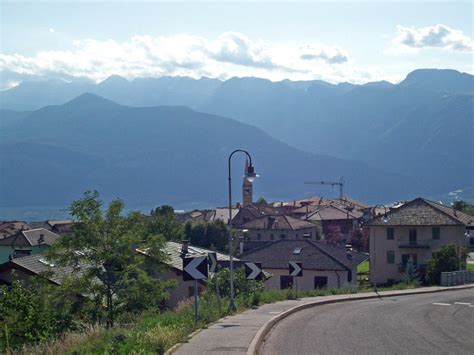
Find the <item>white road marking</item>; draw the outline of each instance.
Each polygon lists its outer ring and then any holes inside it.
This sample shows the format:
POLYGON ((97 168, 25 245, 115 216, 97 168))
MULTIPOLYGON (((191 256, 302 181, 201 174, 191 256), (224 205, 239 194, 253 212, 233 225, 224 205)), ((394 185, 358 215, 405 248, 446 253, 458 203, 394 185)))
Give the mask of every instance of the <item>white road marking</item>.
POLYGON ((446 306, 451 306, 451 304, 447 303, 432 303, 433 305, 446 306))
POLYGON ((454 302, 454 304, 459 305, 466 305, 470 306, 471 304, 472 303, 462 302, 454 302))

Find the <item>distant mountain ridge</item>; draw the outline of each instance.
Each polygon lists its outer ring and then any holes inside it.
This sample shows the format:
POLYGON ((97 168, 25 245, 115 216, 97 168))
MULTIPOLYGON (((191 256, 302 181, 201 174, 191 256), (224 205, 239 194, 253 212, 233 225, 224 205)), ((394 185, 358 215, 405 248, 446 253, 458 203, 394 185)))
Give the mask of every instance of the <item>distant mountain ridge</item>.
POLYGON ((258 78, 233 78, 226 81, 204 78, 197 80, 184 77, 169 77, 128 80, 118 77, 112 77, 98 84, 81 81, 68 83, 60 81, 24 83, 12 89, 0 92, 0 102, 3 108, 30 110, 48 105, 64 103, 85 92, 95 93, 123 105, 140 107, 165 105, 186 106, 198 111, 231 118, 260 128, 279 140, 304 151, 345 159, 362 161, 381 170, 411 177, 427 186, 426 190, 434 194, 473 186, 474 166, 474 145, 472 137, 474 132, 474 93, 473 76, 453 70, 420 69, 412 72, 400 83, 377 82, 358 85, 343 83, 337 85, 318 80, 293 82, 288 80, 276 82, 258 78))
MULTIPOLYGON (((315 187, 304 185, 304 181, 314 178, 328 179, 334 176, 344 175, 348 181, 346 189, 353 197, 368 201, 378 201, 382 198, 393 199, 400 196, 413 197, 420 187, 414 180, 368 167, 362 162, 344 160, 307 153, 291 147, 271 137, 259 129, 232 119, 196 112, 188 108, 167 106, 136 108, 120 105, 92 94, 84 94, 63 105, 44 107, 23 117, 4 131, 0 149, 0 161, 3 166, 0 173, 0 207, 67 205, 87 189, 98 189, 106 199, 121 197, 131 206, 154 206, 167 203, 179 208, 202 207, 225 205, 227 198, 227 156, 235 148, 247 149, 252 155, 257 172, 262 176, 255 184, 255 197, 264 196, 269 199, 288 199, 315 193, 315 187)), ((244 156, 233 161, 235 201, 240 201, 244 156)), ((324 188, 324 196, 332 195, 331 190, 324 188)))

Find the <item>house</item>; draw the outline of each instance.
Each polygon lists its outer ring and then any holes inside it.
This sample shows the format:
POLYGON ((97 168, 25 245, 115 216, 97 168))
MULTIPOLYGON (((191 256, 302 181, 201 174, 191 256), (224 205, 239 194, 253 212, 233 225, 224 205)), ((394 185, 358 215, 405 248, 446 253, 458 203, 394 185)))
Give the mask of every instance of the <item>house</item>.
POLYGON ((302 238, 298 240, 282 239, 264 244, 239 256, 242 261, 260 262, 264 270, 274 276, 265 281, 265 286, 270 289, 285 289, 293 286, 293 278, 289 276, 289 261, 302 262, 303 276, 298 278, 297 283, 298 290, 309 290, 326 287, 345 287, 357 284, 357 265, 367 259, 368 255, 343 248, 333 247, 323 243, 302 238))
POLYGON ((15 234, 0 240, 0 263, 4 263, 10 259, 30 255, 42 253, 54 243, 60 236, 48 230, 41 228, 36 229, 22 230, 15 234))
POLYGON ((15 280, 27 280, 33 276, 41 276, 49 272, 48 279, 49 282, 55 285, 60 285, 64 279, 64 278, 73 274, 77 275, 83 271, 79 268, 75 269, 71 267, 59 267, 55 265, 47 259, 41 254, 36 254, 12 259, 0 265, 0 284, 9 285, 15 280))
MULTIPOLYGON (((332 203, 327 205, 315 206, 306 206, 308 212, 300 218, 310 222, 315 222, 320 224, 324 235, 329 236, 336 229, 341 236, 341 244, 344 244, 349 239, 351 234, 354 229, 358 228, 360 219, 362 218, 362 212, 355 210, 350 211, 342 206, 333 205, 332 203)), ((299 210, 305 209, 303 208, 297 209, 299 210)))
POLYGON ((242 251, 247 251, 260 245, 263 243, 283 239, 296 240, 305 238, 316 239, 316 226, 312 223, 288 216, 289 215, 265 215, 244 224, 240 227, 244 232, 244 236, 245 238, 241 247, 242 251))
POLYGON ((440 247, 452 243, 461 246, 467 246, 466 229, 474 228, 474 217, 435 202, 422 198, 417 198, 401 206, 371 220, 365 224, 369 227, 370 243, 370 279, 372 283, 383 284, 397 282, 401 280, 405 267, 409 261, 414 264, 419 273, 423 275, 427 263, 432 257, 433 253, 440 247))
POLYGON ((10 236, 22 230, 26 230, 31 229, 30 225, 23 221, 6 221, 0 223, 0 239, 10 236))
MULTIPOLYGON (((183 257, 189 258, 193 257, 206 256, 210 253, 216 252, 218 264, 222 267, 228 267, 229 263, 229 255, 213 251, 200 247, 189 245, 186 242, 180 243, 170 241, 165 244, 164 252, 165 252, 168 258, 166 263, 168 267, 166 271, 157 271, 155 275, 157 277, 168 280, 175 280, 177 286, 168 290, 170 297, 166 302, 166 306, 173 308, 177 306, 180 301, 187 299, 193 296, 194 292, 194 281, 183 281, 183 257)), ((205 280, 198 280, 198 287, 200 292, 205 289, 207 284, 205 280)), ((234 257, 235 267, 239 267, 240 260, 234 257)), ((137 251, 145 255, 147 255, 146 251, 138 249, 137 251)))
MULTIPOLYGON (((157 270, 154 276, 164 279, 176 281, 176 287, 168 289, 171 297, 164 303, 168 307, 173 308, 177 306, 179 302, 193 296, 194 288, 194 281, 183 281, 182 277, 183 271, 183 257, 191 257, 206 256, 213 251, 199 247, 192 246, 185 244, 173 242, 167 242, 164 247, 164 251, 168 258, 166 265, 161 271, 157 270)), ((14 278, 17 279, 26 280, 32 276, 36 276, 41 275, 46 272, 51 272, 47 277, 50 283, 60 285, 66 277, 83 272, 84 268, 60 267, 50 261, 40 254, 35 254, 9 260, 0 265, 0 284, 10 285, 14 278)), ((224 267, 228 267, 229 263, 229 256, 221 253, 216 253, 218 264, 224 267)), ((206 285, 206 280, 197 282, 200 290, 205 289, 206 285)), ((234 258, 236 269, 240 264, 239 259, 234 258)), ((146 251, 137 249, 137 252, 147 256, 146 251)))

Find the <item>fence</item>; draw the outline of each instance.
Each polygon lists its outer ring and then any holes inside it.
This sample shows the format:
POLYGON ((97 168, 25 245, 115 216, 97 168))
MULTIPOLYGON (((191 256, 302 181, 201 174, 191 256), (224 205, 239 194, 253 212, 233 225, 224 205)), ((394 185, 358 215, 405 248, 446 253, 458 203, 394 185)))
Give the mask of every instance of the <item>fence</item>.
POLYGON ((460 270, 462 271, 446 272, 442 272, 441 275, 441 285, 444 286, 455 286, 465 284, 474 283, 474 271, 460 270))

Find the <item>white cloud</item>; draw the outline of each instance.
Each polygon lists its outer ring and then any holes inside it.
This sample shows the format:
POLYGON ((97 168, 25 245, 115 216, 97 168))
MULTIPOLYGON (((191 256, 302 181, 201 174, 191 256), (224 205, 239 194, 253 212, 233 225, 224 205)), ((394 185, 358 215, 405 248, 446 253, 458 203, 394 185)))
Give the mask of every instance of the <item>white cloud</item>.
POLYGON ((135 36, 124 42, 119 42, 111 39, 102 41, 87 39, 73 42, 73 50, 55 50, 41 51, 33 56, 24 56, 20 54, 0 54, 0 71, 9 71, 24 75, 64 77, 83 77, 98 81, 102 80, 112 75, 118 75, 131 79, 137 77, 156 77, 165 75, 198 77, 205 76, 226 79, 233 76, 252 76, 278 80, 288 79, 297 80, 308 80, 319 79, 335 82, 347 81, 358 83, 381 79, 378 72, 354 67, 353 61, 343 48, 316 43, 306 43, 293 45, 268 43, 260 39, 252 39, 239 32, 226 32, 214 39, 184 34, 168 36, 135 36))
POLYGON ((398 26, 396 35, 392 41, 392 46, 386 51, 390 53, 403 53, 416 52, 421 49, 428 48, 435 48, 454 51, 465 52, 474 52, 474 44, 472 39, 468 36, 464 34, 461 30, 457 30, 441 24, 437 24, 437 25, 419 28, 413 28, 398 26))
POLYGON ((54 28, 49 28, 48 32, 49 31, 51 33, 55 33, 56 32, 54 28))

